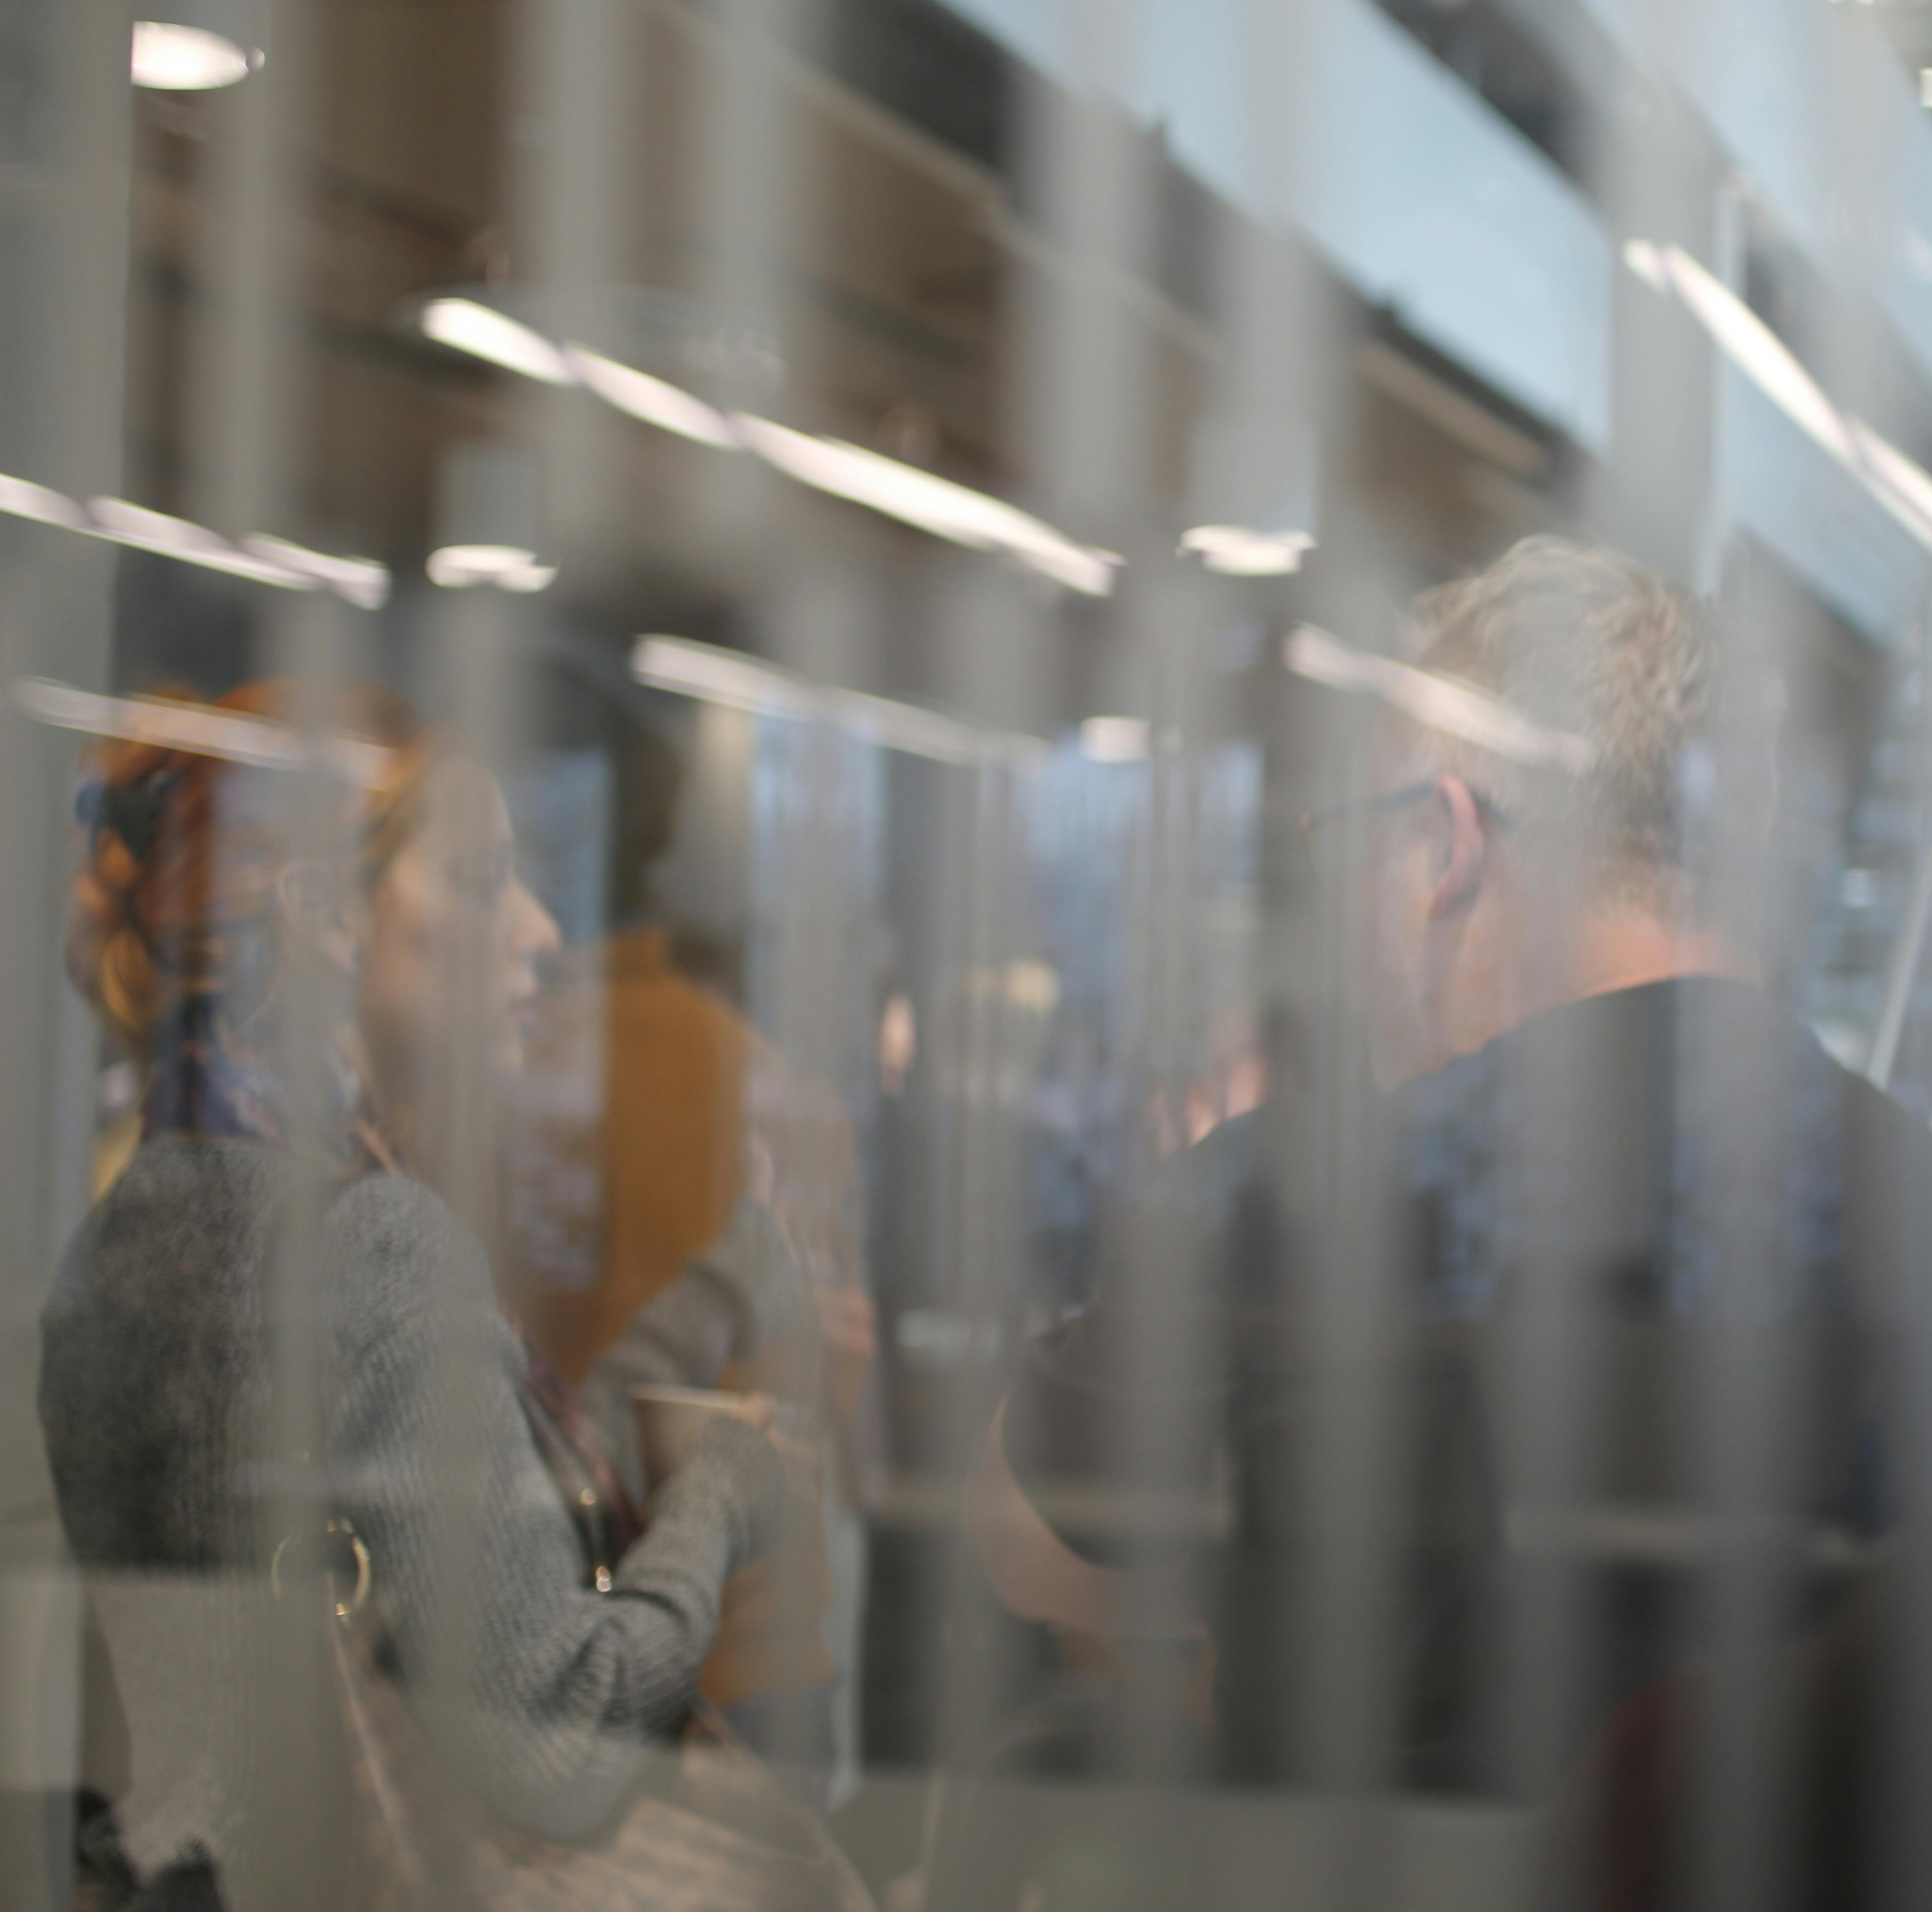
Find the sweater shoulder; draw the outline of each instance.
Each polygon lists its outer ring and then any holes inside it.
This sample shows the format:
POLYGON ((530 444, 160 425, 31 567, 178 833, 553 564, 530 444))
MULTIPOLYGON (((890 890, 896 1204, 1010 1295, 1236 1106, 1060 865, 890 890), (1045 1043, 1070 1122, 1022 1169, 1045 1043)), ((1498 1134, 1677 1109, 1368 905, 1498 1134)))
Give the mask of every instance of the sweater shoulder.
POLYGON ((211 1271, 228 1268, 257 1248, 285 1179, 285 1167, 274 1150, 252 1142, 161 1137, 142 1143, 112 1187, 94 1205, 62 1258, 49 1311, 80 1305, 93 1290, 106 1285, 125 1301, 152 1285, 172 1287, 174 1271, 188 1264, 211 1271))
POLYGON ((332 1247, 353 1264, 382 1268, 440 1262, 476 1250, 472 1240, 442 1199, 425 1184, 400 1173, 383 1172, 364 1175, 344 1188, 329 1208, 326 1224, 332 1247))

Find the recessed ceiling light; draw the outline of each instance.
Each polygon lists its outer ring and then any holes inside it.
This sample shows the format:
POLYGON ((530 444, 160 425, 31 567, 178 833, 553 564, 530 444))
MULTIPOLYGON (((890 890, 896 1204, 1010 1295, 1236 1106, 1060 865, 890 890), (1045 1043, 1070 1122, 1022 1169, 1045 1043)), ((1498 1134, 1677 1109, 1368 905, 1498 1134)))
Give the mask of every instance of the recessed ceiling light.
POLYGON ((133 23, 130 73, 134 85, 155 90, 177 91, 214 90, 235 85, 262 63, 260 52, 248 50, 221 34, 204 28, 170 22, 143 19, 133 23))
POLYGON ((432 583, 445 589, 468 589, 487 584, 514 592, 530 593, 545 590, 557 576, 557 567, 539 562, 535 553, 525 547, 490 544, 446 545, 430 554, 426 570, 432 583))
POLYGON ((1147 720, 1127 716, 1109 715, 1089 718, 1079 727, 1079 745, 1082 755, 1090 762, 1109 764, 1125 764, 1144 762, 1149 754, 1150 727, 1147 720))
POLYGON ((1180 539, 1180 550, 1198 556, 1207 568, 1226 576, 1258 577, 1288 575, 1298 571, 1306 554, 1316 546, 1315 538, 1306 532, 1268 532, 1233 525, 1205 525, 1188 530, 1180 539))

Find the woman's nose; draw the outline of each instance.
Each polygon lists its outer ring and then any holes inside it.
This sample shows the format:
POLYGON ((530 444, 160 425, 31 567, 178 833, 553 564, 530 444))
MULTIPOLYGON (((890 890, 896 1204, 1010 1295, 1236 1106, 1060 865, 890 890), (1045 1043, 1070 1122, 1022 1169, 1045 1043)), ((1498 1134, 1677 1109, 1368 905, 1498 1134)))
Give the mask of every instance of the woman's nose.
POLYGON ((542 902, 520 881, 514 884, 512 896, 513 945, 518 956, 533 962, 554 954, 561 947, 561 933, 556 922, 542 902))

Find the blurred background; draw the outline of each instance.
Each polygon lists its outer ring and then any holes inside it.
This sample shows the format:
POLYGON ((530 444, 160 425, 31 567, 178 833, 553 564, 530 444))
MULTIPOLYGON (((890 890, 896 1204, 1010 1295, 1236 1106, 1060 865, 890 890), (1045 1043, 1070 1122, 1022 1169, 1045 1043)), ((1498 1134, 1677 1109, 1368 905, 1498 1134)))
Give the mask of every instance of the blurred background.
MULTIPOLYGON (((1363 788, 1362 700, 1288 640, 1310 626, 1369 655, 1394 648, 1404 607, 1538 533, 1603 540, 1717 604, 1787 686, 1774 990, 1848 1066, 1932 1119, 1925 662, 1932 583, 1932 8, 1919 0, 0 0, 0 1874, 9 1905, 62 1904, 67 1832, 49 1803, 84 1776, 82 1620, 34 1407, 37 1323, 60 1248, 111 1172, 139 1085, 68 987, 60 968, 80 745, 156 691, 208 700, 286 672, 384 683, 500 766, 520 869, 560 927, 518 1114, 494 1161, 511 1254, 570 1338, 633 1172, 646 1206, 724 1157, 782 1225, 805 1300, 868 1297, 813 1359, 850 1356, 829 1494, 824 1632, 841 1693, 832 1821, 881 1902, 911 1907, 993 1659, 1023 1651, 980 1628, 959 1491, 1002 1384, 1028 1335, 1088 1297, 1110 1215, 1174 1155, 1262 1105, 1324 1026, 1342 981, 1304 865, 1298 818, 1363 788), (613 1169, 614 1107, 634 1088, 656 1166, 613 1169), (603 1035, 632 987, 658 1032, 656 1063, 603 1035)), ((1527 1862, 1505 1799, 1408 1799, 1394 1859, 1343 1889, 1303 1875, 1297 1813, 1204 1784, 1178 1810, 1257 1857, 1270 1903, 1434 1908, 1512 1904, 1527 1862)), ((1090 1824, 1024 1887, 1020 1905, 1121 1903, 1090 1824)), ((1065 1517, 1104 1536, 1176 1519, 1205 1532, 1230 1517, 1212 1496, 1178 1509, 1090 1496, 1065 1517)), ((695 1254, 724 1221, 686 1217, 695 1254)))

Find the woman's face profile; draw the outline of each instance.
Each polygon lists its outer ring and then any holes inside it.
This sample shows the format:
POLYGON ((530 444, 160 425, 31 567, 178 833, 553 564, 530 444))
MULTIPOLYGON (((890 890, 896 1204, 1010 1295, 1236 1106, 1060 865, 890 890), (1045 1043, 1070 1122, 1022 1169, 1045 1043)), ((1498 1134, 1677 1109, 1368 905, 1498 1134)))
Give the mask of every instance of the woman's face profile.
POLYGON ((370 1048, 420 1066, 445 1065, 463 1044, 478 1044, 494 1077, 509 1077, 521 1068, 527 1026, 538 987, 538 964, 560 945, 555 922, 516 875, 512 832, 502 795, 494 778, 477 766, 455 760, 429 771, 419 826, 370 889, 361 942, 356 990, 359 1021, 370 1048))

